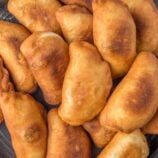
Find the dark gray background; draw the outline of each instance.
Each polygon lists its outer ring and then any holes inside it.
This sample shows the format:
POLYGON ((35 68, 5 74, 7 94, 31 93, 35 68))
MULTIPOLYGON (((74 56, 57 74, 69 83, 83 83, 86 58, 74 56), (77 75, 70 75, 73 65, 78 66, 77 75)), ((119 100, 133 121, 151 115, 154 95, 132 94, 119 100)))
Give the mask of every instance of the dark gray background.
MULTIPOLYGON (((0 124, 0 158, 15 158, 15 155, 13 150, 12 147, 9 134, 6 128, 4 123, 0 124)), ((148 143, 150 148, 150 154, 149 158, 158 158, 158 136, 154 135, 149 135, 151 136, 147 136, 148 143)), ((11 15, 7 11, 5 3, 8 1, 6 0, 0 0, 0 19, 1 19, 13 22, 17 22, 15 18, 11 15)), ((33 96, 45 106, 48 111, 50 108, 50 106, 44 102, 42 95, 40 90, 38 90, 33 96)), ((95 148, 93 144, 93 158, 96 158, 97 153, 101 150, 96 148, 95 148)), ((158 6, 158 0, 155 0, 155 1, 157 4, 158 6)))

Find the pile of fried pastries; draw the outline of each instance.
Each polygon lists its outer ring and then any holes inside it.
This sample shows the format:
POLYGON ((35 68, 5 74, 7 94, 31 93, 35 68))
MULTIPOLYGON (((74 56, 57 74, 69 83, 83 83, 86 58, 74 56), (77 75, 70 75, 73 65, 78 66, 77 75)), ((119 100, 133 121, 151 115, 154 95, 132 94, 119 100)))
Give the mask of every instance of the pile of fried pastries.
POLYGON ((92 158, 92 144, 102 149, 96 158, 147 158, 149 154, 149 149, 145 134, 158 134, 158 27, 158 10, 153 0, 59 0, 9 0, 8 5, 9 12, 14 15, 19 22, 18 24, 0 20, 0 121, 5 122, 11 137, 13 147, 17 158, 92 158), (45 102, 49 104, 52 108, 49 112, 36 100, 31 95, 37 90, 37 86, 41 89, 45 102), (56 104, 59 108, 53 108, 56 104))

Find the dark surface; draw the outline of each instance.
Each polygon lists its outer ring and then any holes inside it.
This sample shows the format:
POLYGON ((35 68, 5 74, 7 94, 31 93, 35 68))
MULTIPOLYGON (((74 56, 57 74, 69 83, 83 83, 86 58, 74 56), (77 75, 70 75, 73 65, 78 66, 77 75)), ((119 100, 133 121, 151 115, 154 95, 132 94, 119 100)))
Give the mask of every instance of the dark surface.
MULTIPOLYGON (((13 150, 12 147, 9 134, 6 127, 4 123, 0 124, 0 158, 15 158, 15 155, 13 150)), ((147 136, 148 143, 150 148, 150 154, 149 158, 158 158, 158 136, 154 135, 147 136)), ((13 22, 18 22, 12 15, 8 13, 5 3, 8 1, 6 0, 0 0, 0 19, 1 19, 13 22)), ((47 110, 51 109, 50 108, 50 106, 44 102, 42 95, 40 90, 38 90, 34 95, 33 93, 34 98, 35 98, 44 105, 47 110)), ((95 148, 93 145, 93 158, 96 158, 97 152, 98 154, 100 150, 95 148)), ((158 6, 158 0, 155 0, 155 1, 157 4, 158 6)))

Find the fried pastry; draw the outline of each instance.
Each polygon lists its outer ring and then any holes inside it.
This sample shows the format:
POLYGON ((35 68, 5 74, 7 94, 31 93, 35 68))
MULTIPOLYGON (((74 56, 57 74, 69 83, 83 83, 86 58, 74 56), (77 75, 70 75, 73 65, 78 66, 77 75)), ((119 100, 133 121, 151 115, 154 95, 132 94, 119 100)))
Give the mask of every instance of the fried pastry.
POLYGON ((66 122, 71 125, 81 125, 86 122, 96 117, 103 108, 112 86, 112 82, 110 69, 108 64, 102 60, 96 48, 92 45, 87 42, 81 41, 77 41, 71 43, 69 48, 70 60, 65 76, 62 92, 62 103, 59 108, 59 114, 62 119, 66 122))
POLYGON ((56 12, 57 21, 59 22, 59 23, 62 30, 64 36, 67 41, 67 42, 71 43, 72 41, 79 40, 87 41, 91 43, 92 43, 93 39, 92 30, 92 22, 93 18, 89 11, 85 8, 80 6, 74 5, 67 5, 62 7, 56 12))
POLYGON ((43 31, 50 31, 55 32, 61 34, 61 30, 59 25, 56 19, 55 14, 55 13, 61 6, 60 2, 57 0, 9 0, 8 5, 8 9, 20 22, 32 32, 43 31))
POLYGON ((5 122, 11 136, 12 144, 15 151, 16 155, 17 158, 45 158, 46 150, 47 133, 46 122, 46 114, 41 104, 34 100, 30 95, 17 92, 14 92, 6 93, 5 92, 0 94, 0 107, 1 107, 5 122))
POLYGON ((93 8, 93 34, 94 42, 98 49, 104 59, 105 60, 110 63, 113 78, 116 78, 124 76, 128 71, 131 65, 135 58, 136 54, 136 29, 134 21, 128 10, 128 9, 121 1, 117 0, 94 0, 92 4, 93 8))
POLYGON ((120 132, 117 133, 112 140, 103 150, 97 158, 147 158, 149 154, 149 150, 145 136, 139 131, 141 130, 137 130, 133 132, 128 134, 120 132))
POLYGON ((155 56, 154 54, 147 52, 141 52, 136 59, 128 73, 124 78, 118 85, 110 97, 104 109, 101 114, 100 119, 102 125, 116 130, 120 130, 124 132, 130 132, 136 129, 141 128, 152 119, 152 118, 156 112, 158 107, 158 98, 157 100, 158 92, 158 60, 155 56))
POLYGON ((66 42, 60 36, 55 33, 51 32, 35 32, 37 33, 33 33, 30 37, 25 40, 21 46, 21 50, 23 54, 26 58, 30 67, 31 70, 36 80, 44 95, 44 97, 47 103, 52 104, 59 104, 61 101, 61 93, 63 81, 66 69, 69 61, 68 46, 66 42))
POLYGON ((137 32, 137 50, 138 52, 143 51, 148 51, 153 52, 158 55, 158 28, 157 30, 158 22, 158 10, 153 0, 122 0, 128 6, 131 13, 132 14, 136 24, 137 32))
POLYGON ((84 129, 89 133, 95 145, 99 148, 105 147, 111 140, 116 133, 116 132, 111 130, 107 128, 102 127, 100 123, 98 118, 96 118, 92 120, 83 124, 84 129))
POLYGON ((49 135, 48 139, 47 156, 45 157, 50 158, 91 158, 91 146, 90 141, 87 134, 86 133, 83 129, 82 127, 74 127, 67 124, 63 121, 61 119, 58 115, 58 110, 56 109, 49 111, 48 117, 49 135))
POLYGON ((4 61, 4 63, 9 72, 15 86, 16 90, 29 93, 35 91, 36 87, 36 83, 34 78, 25 59, 20 50, 20 46, 21 44, 30 34, 24 27, 18 24, 15 24, 8 22, 0 20, 0 55, 4 61))

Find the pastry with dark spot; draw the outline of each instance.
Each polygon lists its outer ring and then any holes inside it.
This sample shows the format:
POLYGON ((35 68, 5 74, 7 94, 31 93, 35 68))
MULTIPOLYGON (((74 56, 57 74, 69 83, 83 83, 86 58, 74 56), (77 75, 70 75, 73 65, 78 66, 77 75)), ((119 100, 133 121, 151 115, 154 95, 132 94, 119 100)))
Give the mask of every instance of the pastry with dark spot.
POLYGON ((113 78, 118 78, 124 76, 128 71, 134 60, 136 56, 136 29, 134 21, 126 5, 122 2, 119 0, 93 0, 92 7, 93 5, 93 34, 94 42, 105 61, 106 61, 110 64, 113 78))
POLYGON ((158 10, 156 5, 154 2, 154 0, 122 0, 128 7, 134 19, 136 24, 137 34, 137 50, 138 52, 143 51, 147 51, 154 52, 157 56, 158 54, 158 28, 157 30, 158 22, 158 10))
POLYGON ((42 105, 34 99, 30 95, 17 92, 2 92, 4 93, 0 93, 0 107, 1 107, 5 122, 11 137, 12 144, 17 158, 45 158, 46 156, 47 135, 46 116, 46 112, 42 105))
POLYGON ((124 132, 131 132, 136 129, 141 128, 150 121, 156 112, 158 107, 158 101, 157 97, 158 95, 158 60, 155 55, 149 52, 140 52, 133 64, 128 73, 118 85, 113 92, 108 101, 104 109, 101 114, 100 119, 102 125, 111 129, 120 130, 124 132))

